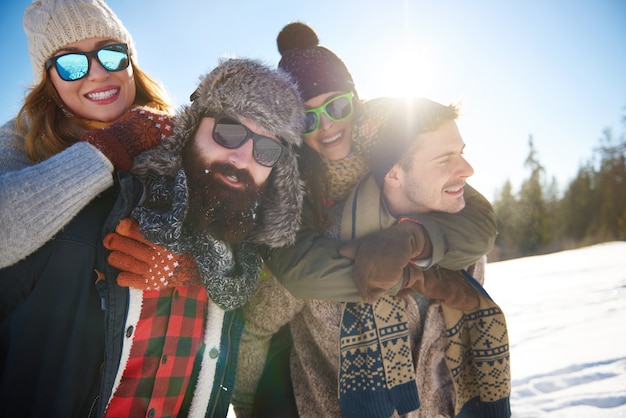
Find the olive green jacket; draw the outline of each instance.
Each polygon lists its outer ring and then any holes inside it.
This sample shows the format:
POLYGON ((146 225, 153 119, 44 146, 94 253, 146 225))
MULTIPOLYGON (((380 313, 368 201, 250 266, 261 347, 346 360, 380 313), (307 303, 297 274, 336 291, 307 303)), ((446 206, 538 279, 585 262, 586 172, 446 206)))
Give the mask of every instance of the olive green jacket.
MULTIPOLYGON (((291 247, 265 251, 265 261, 268 268, 287 289, 297 298, 327 300, 345 302, 357 302, 362 301, 353 282, 353 260, 339 256, 340 241, 323 237, 315 225, 312 208, 305 204, 303 212, 303 223, 296 237, 296 244, 291 247)), ((445 268, 456 270, 466 268, 477 261, 492 249, 497 233, 495 214, 489 201, 473 188, 466 184, 465 193, 466 207, 460 212, 455 214, 438 212, 433 212, 410 216, 423 224, 431 240, 433 249, 430 261, 426 267, 437 264, 445 268)), ((397 220, 388 210, 380 194, 380 189, 372 176, 366 176, 357 187, 359 199, 359 211, 368 210, 379 211, 379 223, 366 226, 372 232, 386 228, 394 224, 397 220)), ((351 225, 354 203, 354 191, 344 206, 342 225, 351 225)), ((398 283, 392 292, 398 291, 401 280, 399 276, 398 283)))

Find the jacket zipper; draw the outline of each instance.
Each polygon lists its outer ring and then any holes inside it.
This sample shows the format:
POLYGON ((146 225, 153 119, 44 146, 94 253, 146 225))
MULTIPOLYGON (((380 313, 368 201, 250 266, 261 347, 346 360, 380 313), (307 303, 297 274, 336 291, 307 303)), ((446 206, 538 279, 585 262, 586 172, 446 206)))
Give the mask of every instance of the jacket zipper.
MULTIPOLYGON (((215 383, 219 383, 219 390, 217 391, 216 398, 213 402, 209 398, 209 404, 213 404, 209 415, 205 415, 208 417, 213 417, 220 400, 223 395, 222 391, 228 391, 228 388, 224 387, 223 384, 228 371, 229 365, 230 351, 231 335, 232 329, 234 322, 233 318, 229 318, 229 322, 227 336, 227 345, 228 349, 226 351, 224 361, 223 373, 220 374, 219 378, 219 382, 215 380, 215 383)), ((219 364, 219 355, 218 355, 216 367, 216 373, 217 371, 217 367, 219 364)))

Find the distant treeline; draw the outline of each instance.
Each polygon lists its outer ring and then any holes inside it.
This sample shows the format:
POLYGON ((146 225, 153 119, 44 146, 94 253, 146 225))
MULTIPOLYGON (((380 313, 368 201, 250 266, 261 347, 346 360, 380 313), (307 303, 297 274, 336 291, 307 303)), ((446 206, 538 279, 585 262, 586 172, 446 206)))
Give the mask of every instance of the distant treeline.
MULTIPOLYGON (((610 129, 606 129, 591 157, 579 170, 577 175, 562 194, 554 177, 549 183, 545 178, 545 170, 538 160, 531 135, 529 139, 530 151, 524 165, 530 170, 530 177, 523 182, 518 193, 513 193, 511 182, 507 180, 493 202, 497 218, 499 232, 494 249, 488 258, 490 262, 576 248, 609 241, 626 240, 626 130, 616 137, 610 129)), ((623 120, 626 129, 626 116, 623 120)))

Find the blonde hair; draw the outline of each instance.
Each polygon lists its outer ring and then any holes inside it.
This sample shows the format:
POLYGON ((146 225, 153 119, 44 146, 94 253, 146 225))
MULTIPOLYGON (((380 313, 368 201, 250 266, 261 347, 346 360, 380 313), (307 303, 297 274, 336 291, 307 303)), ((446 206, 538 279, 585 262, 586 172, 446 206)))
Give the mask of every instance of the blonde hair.
MULTIPOLYGON (((22 107, 18 113, 16 121, 17 132, 25 138, 27 155, 34 162, 40 162, 62 151, 79 140, 81 134, 89 127, 86 121, 70 114, 66 109, 47 72, 45 72, 42 80, 37 86, 33 87, 25 99, 22 107)), ((137 66, 133 64, 131 60, 136 88, 136 95, 132 106, 147 106, 155 109, 172 113, 173 109, 164 88, 156 81, 145 73, 137 66)))

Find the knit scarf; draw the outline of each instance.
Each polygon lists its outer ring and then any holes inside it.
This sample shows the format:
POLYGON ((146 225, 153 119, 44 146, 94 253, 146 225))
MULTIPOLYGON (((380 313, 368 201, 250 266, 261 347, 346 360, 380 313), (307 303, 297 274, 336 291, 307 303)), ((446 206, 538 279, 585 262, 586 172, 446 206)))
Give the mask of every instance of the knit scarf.
POLYGON ((463 270, 464 278, 478 290, 480 301, 479 308, 470 312, 464 312, 442 305, 443 315, 447 330, 447 343, 445 349, 445 360, 451 374, 456 393, 455 416, 466 418, 499 418, 511 416, 510 405, 511 378, 508 333, 504 314, 479 283, 467 272, 463 270))
POLYGON ((355 185, 355 181, 362 178, 369 170, 365 161, 360 155, 350 152, 344 159, 338 160, 330 160, 322 158, 328 183, 329 194, 329 198, 334 201, 344 201, 349 194, 353 191, 355 185))
POLYGON ((415 369, 412 361, 405 301, 386 294, 373 304, 363 303, 346 303, 342 314, 340 334, 340 351, 339 392, 342 417, 390 417, 396 410, 400 416, 418 408, 420 404, 415 379, 415 369))
POLYGON ((201 274, 202 281, 211 299, 224 310, 231 310, 242 306, 248 301, 256 287, 261 268, 261 262, 256 245, 246 241, 230 245, 216 239, 209 234, 196 234, 184 227, 183 223, 188 205, 188 194, 185 171, 180 170, 175 178, 160 176, 146 181, 146 198, 132 213, 133 218, 138 221, 141 233, 150 241, 163 246, 178 254, 192 250, 201 274))
MULTIPOLYGON (((386 294, 373 304, 363 303, 345 303, 342 315, 340 334, 339 400, 342 417, 361 417, 366 418, 389 417, 396 411, 402 415, 419 408, 420 404, 415 379, 415 368, 412 361, 412 353, 408 331, 408 324, 405 301, 386 294)), ((379 225, 379 190, 376 186, 367 189, 375 192, 376 199, 369 193, 359 194, 359 189, 365 183, 361 182, 354 192, 350 207, 344 209, 341 238, 344 240, 357 238, 390 225, 379 225), (369 200, 369 204, 360 204, 360 198, 369 200)))

